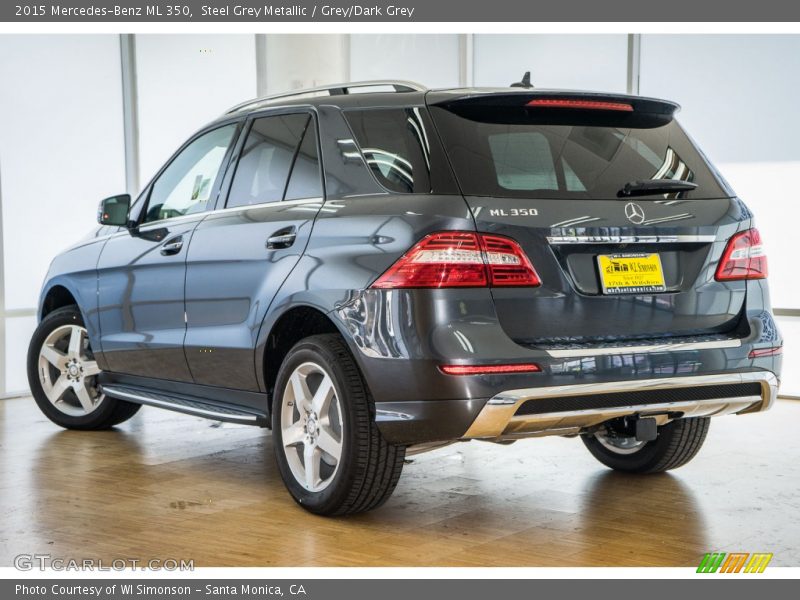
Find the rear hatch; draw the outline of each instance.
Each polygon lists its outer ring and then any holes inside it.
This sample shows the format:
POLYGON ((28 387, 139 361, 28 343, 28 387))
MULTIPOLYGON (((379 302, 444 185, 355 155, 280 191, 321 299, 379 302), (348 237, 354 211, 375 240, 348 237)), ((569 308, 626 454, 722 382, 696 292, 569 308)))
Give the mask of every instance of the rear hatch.
POLYGON ((539 287, 493 288, 495 305, 504 330, 518 343, 542 347, 581 343, 641 341, 678 337, 728 335, 738 327, 745 300, 746 282, 716 282, 715 268, 726 242, 748 215, 674 119, 676 104, 638 97, 521 91, 479 94, 429 93, 428 98, 431 113, 479 231, 516 239, 529 257, 543 282, 539 287))

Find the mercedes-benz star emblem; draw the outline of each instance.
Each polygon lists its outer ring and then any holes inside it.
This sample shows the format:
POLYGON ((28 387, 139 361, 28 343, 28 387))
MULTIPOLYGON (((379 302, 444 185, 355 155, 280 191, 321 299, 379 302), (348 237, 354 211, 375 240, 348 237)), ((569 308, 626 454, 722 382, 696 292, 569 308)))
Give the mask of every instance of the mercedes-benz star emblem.
POLYGON ((628 202, 625 207, 625 214, 629 221, 635 224, 640 224, 644 222, 645 218, 645 214, 641 206, 632 202, 628 202))

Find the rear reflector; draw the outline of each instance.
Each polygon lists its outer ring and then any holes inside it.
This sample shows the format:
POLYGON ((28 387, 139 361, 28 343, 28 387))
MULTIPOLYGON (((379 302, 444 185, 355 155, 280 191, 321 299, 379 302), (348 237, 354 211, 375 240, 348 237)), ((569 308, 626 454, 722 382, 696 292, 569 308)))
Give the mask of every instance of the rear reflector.
POLYGON ((429 235, 415 245, 391 266, 371 287, 384 289, 411 288, 486 287, 539 286, 541 282, 534 268, 518 243, 509 238, 466 232, 441 232, 429 235))
POLYGON ((537 364, 531 363, 527 364, 484 365, 443 365, 439 367, 442 372, 449 375, 469 375, 502 374, 525 373, 541 372, 541 368, 537 364))
POLYGON ((768 273, 767 258, 764 252, 759 231, 753 228, 737 234, 730 238, 719 264, 715 277, 717 281, 725 281, 766 278, 768 273))
POLYGON ((592 110, 604 110, 626 112, 633 112, 633 107, 630 103, 617 102, 552 98, 541 98, 532 100, 526 104, 530 107, 555 108, 562 108, 592 110))
POLYGON ((754 349, 749 352, 748 357, 752 359, 757 358, 773 356, 777 355, 782 353, 782 346, 777 347, 763 348, 758 349, 754 349))

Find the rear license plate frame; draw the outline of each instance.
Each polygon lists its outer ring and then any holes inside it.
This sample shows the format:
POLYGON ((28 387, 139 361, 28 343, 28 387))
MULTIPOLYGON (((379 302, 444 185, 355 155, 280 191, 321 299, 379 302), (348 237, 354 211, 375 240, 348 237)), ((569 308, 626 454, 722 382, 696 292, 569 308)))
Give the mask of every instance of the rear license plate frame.
POLYGON ((614 296, 619 295, 632 294, 636 295, 647 294, 662 293, 666 291, 666 284, 660 254, 656 252, 642 252, 638 253, 625 253, 603 254, 596 256, 596 262, 602 291, 603 295, 609 295, 614 296), (604 259, 613 260, 627 259, 626 262, 632 259, 644 259, 657 264, 657 273, 660 277, 660 283, 644 283, 640 285, 620 286, 607 285, 606 274, 604 270, 604 259))

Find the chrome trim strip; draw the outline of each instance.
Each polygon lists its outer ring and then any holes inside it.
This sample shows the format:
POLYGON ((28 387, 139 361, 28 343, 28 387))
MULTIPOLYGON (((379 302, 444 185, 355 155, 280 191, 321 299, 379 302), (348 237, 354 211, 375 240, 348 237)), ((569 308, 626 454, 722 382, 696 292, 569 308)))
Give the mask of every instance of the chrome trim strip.
POLYGON ((776 376, 770 371, 662 378, 656 379, 618 381, 590 384, 578 384, 509 390, 496 395, 488 401, 463 437, 470 438, 494 439, 524 435, 542 435, 562 433, 565 429, 577 434, 582 428, 593 426, 615 416, 652 412, 659 413, 678 410, 686 413, 707 416, 716 416, 733 412, 739 414, 764 411, 770 408, 777 397, 779 384, 776 376), (591 409, 517 416, 516 411, 526 401, 556 397, 569 397, 646 390, 670 389, 703 386, 748 383, 761 383, 761 397, 743 397, 624 406, 605 409, 591 409))
POLYGON ((641 244, 646 243, 650 244, 657 243, 708 243, 716 241, 716 235, 654 235, 632 236, 600 236, 548 236, 547 241, 552 245, 579 244, 641 244))
POLYGON ((324 200, 321 196, 314 198, 309 198, 261 203, 257 204, 236 206, 234 207, 227 207, 210 211, 204 213, 206 217, 238 211, 246 211, 251 209, 278 208, 289 206, 293 206, 309 204, 324 204, 324 200))
MULTIPOLYGON (((237 211, 245 211, 251 209, 260 209, 272 207, 276 209, 289 206, 294 206, 317 203, 324 206, 325 200, 321 197, 303 199, 269 202, 233 207, 229 207, 163 219, 146 223, 139 226, 138 231, 147 231, 164 227, 164 224, 172 225, 194 219, 201 221, 216 215, 237 211)), ((92 242, 131 233, 126 229, 90 239, 92 242)))
POLYGON ((641 345, 589 348, 544 350, 551 358, 568 358, 638 353, 669 352, 704 350, 742 347, 741 339, 729 339, 699 342, 684 342, 649 345, 641 345))
POLYGON ((189 406, 174 404, 169 402, 147 397, 132 393, 116 388, 112 385, 102 385, 102 391, 109 396, 125 400, 130 400, 145 405, 150 405, 183 413, 226 421, 253 423, 257 422, 259 418, 255 415, 223 413, 189 406))

